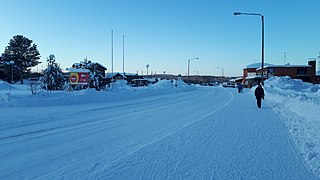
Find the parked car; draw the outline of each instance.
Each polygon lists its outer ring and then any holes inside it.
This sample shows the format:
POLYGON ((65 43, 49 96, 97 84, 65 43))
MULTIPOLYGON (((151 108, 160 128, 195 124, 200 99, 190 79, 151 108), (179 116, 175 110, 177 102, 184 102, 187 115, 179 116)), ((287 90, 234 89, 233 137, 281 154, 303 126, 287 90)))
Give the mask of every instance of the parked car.
POLYGON ((225 87, 229 87, 236 88, 237 84, 234 82, 223 82, 222 86, 225 87))

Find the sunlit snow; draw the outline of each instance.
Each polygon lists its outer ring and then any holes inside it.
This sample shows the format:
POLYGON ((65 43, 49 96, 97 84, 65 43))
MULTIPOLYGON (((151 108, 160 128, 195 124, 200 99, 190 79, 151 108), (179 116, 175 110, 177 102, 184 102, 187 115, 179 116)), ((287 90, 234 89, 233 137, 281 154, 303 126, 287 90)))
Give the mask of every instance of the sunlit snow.
POLYGON ((84 90, 71 92, 61 91, 50 92, 42 91, 33 96, 27 85, 12 85, 0 80, 0 179, 320 179, 320 86, 306 83, 286 77, 276 77, 265 81, 266 96, 261 109, 257 109, 253 93, 254 89, 245 89, 244 93, 237 93, 236 88, 207 87, 188 85, 177 81, 177 87, 170 80, 163 80, 147 87, 131 87, 122 82, 117 82, 115 86, 106 91, 84 90))

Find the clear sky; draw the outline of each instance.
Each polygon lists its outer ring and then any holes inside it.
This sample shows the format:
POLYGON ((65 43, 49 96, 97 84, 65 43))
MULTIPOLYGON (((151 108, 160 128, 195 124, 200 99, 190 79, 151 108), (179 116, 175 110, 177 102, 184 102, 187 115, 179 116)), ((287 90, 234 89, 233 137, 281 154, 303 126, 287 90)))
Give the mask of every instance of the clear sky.
POLYGON ((216 67, 224 67, 224 75, 229 76, 242 75, 242 69, 248 64, 261 62, 261 18, 257 16, 234 16, 233 12, 238 11, 243 12, 262 13, 265 17, 265 62, 276 64, 284 64, 284 52, 286 52, 286 63, 306 65, 309 58, 319 57, 320 45, 320 19, 320 0, 308 0, 304 1, 292 0, 261 0, 257 1, 247 0, 27 0, 0 0, 0 29, 0 52, 3 53, 11 38, 16 35, 22 35, 32 40, 38 47, 43 65, 38 66, 45 66, 46 57, 53 53, 63 69, 70 67, 73 63, 81 61, 86 57, 91 60, 99 62, 107 67, 111 73, 111 29, 114 33, 114 71, 122 71, 123 48, 121 36, 125 35, 125 71, 134 73, 143 71, 146 75, 146 64, 150 65, 149 72, 177 74, 185 75, 187 71, 187 61, 191 58, 199 57, 199 60, 191 60, 190 74, 211 75, 221 75, 221 70, 216 67))

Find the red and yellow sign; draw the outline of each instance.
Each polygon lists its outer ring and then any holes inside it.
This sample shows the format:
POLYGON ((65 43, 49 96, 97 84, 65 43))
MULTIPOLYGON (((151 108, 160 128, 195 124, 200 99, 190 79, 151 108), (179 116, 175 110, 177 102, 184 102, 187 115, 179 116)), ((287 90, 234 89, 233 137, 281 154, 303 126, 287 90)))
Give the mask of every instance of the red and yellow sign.
POLYGON ((70 84, 73 85, 87 85, 89 81, 89 73, 87 72, 70 72, 69 79, 70 84))

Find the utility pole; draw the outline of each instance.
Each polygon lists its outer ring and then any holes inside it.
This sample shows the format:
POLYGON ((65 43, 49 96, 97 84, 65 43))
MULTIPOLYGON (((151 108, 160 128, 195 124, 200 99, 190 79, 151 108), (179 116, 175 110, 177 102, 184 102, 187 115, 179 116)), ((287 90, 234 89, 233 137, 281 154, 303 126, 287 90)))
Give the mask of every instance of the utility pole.
POLYGON ((123 36, 123 80, 125 80, 125 76, 124 78, 125 74, 125 68, 124 70, 125 66, 124 64, 125 62, 125 58, 124 51, 125 53, 124 46, 125 41, 124 38, 124 34, 123 36))
POLYGON ((111 84, 113 87, 113 74, 114 76, 113 71, 113 30, 111 30, 111 71, 112 69, 111 78, 111 84))

